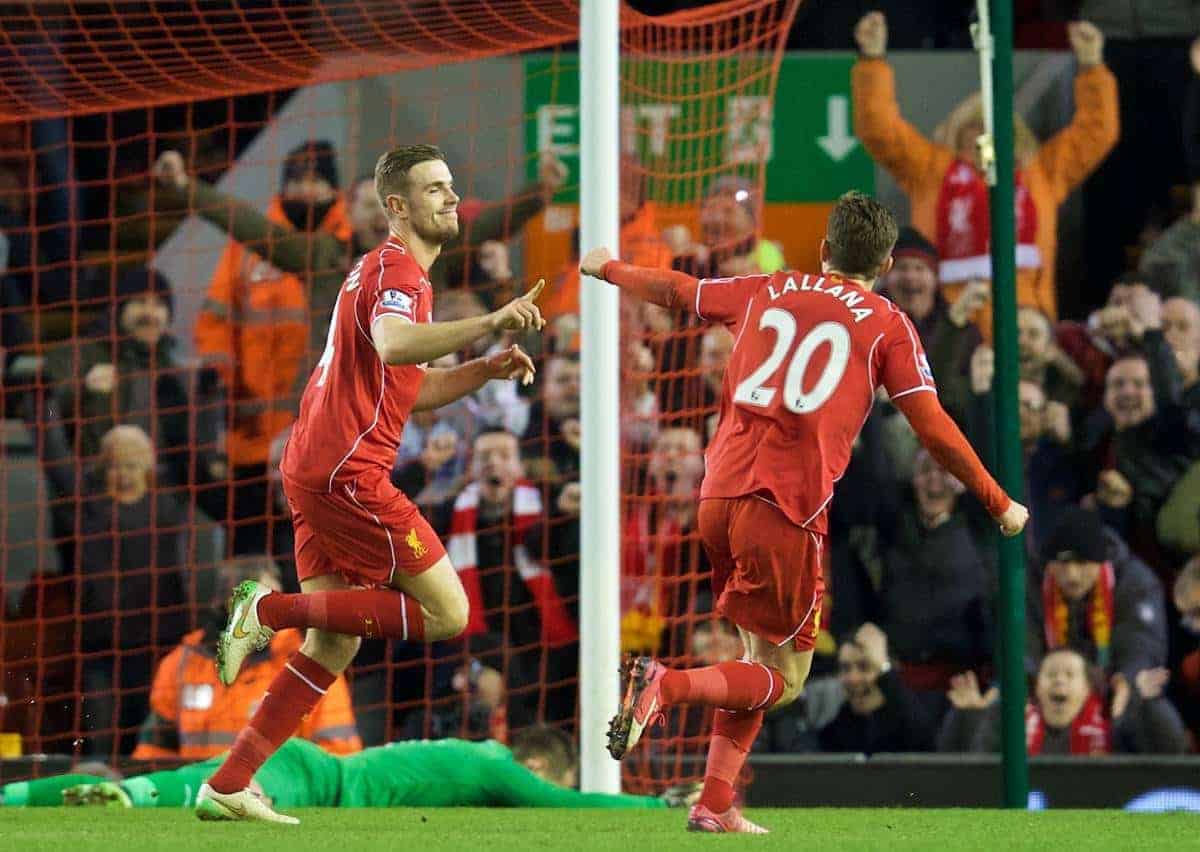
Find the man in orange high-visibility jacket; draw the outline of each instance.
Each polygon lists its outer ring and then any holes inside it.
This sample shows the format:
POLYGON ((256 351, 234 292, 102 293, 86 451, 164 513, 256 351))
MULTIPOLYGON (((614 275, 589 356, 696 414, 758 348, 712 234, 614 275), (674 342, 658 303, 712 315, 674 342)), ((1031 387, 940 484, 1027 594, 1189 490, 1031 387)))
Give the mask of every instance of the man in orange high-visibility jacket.
MULTIPOLYGON (((197 352, 220 371, 231 396, 226 454, 232 470, 233 500, 227 512, 233 554, 265 552, 268 548, 268 517, 270 513, 266 470, 271 441, 291 424, 296 404, 294 393, 309 337, 309 296, 301 277, 275 269, 249 246, 230 240, 218 265, 196 323, 195 338, 197 352)), ((274 222, 302 231, 322 231, 348 242, 351 228, 346 203, 339 194, 336 155, 328 141, 307 141, 292 151, 283 164, 281 194, 273 199, 266 215, 274 222)))
MULTIPOLYGON (((949 302, 954 300, 970 280, 991 280, 988 193, 976 140, 983 131, 982 104, 974 95, 953 111, 930 140, 902 117, 896 96, 894 72, 886 59, 887 24, 882 12, 871 12, 862 18, 853 33, 861 54, 851 74, 854 132, 872 158, 892 175, 911 202, 911 225, 935 243, 940 260, 939 277, 949 302)), ((1059 205, 1098 167, 1119 140, 1119 115, 1116 77, 1103 65, 1103 34, 1088 22, 1075 22, 1067 30, 1078 68, 1074 82, 1075 111, 1069 124, 1041 144, 1018 114, 1014 115, 1016 232, 1017 240, 1017 296, 1019 305, 1036 307, 1053 320, 1057 317, 1055 278, 1059 205)), ((990 306, 986 306, 975 315, 985 339, 991 336, 990 306)))
MULTIPOLYGON (((205 627, 188 634, 160 663, 154 675, 150 701, 151 712, 144 723, 133 758, 145 759, 171 757, 198 760, 218 755, 229 749, 260 703, 270 683, 303 641, 299 630, 283 630, 275 634, 268 648, 249 657, 234 683, 227 688, 219 681, 214 660, 216 637, 224 619, 211 617, 205 627)), ((355 753, 363 748, 345 677, 338 677, 296 733, 335 754, 355 753)), ((243 579, 252 578, 278 589, 279 581, 278 568, 266 557, 250 557, 231 562, 222 568, 219 585, 222 592, 212 613, 223 617, 223 602, 227 593, 243 579)))

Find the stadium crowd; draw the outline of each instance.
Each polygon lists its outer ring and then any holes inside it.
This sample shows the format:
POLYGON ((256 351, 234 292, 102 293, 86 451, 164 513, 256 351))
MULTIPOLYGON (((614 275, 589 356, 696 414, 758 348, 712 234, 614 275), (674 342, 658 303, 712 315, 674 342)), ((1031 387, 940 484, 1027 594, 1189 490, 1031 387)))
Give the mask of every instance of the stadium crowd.
MULTIPOLYGON (((228 589, 247 576, 294 588, 291 529, 276 470, 299 393, 323 349, 330 307, 352 259, 383 239, 387 226, 369 180, 343 181, 336 149, 314 138, 285 157, 276 197, 265 211, 216 188, 203 157, 160 151, 111 191, 118 222, 108 237, 127 262, 114 266, 71 255, 52 195, 26 180, 58 169, 54 147, 33 162, 0 156, 0 228, 3 232, 3 408, 9 433, 23 430, 35 451, 56 564, 1 592, 6 624, 0 656, 0 726, 49 751, 204 759, 227 747, 300 637, 284 631, 226 689, 209 664, 228 589), (196 359, 183 359, 172 330, 173 282, 141 260, 194 213, 229 237, 191 331, 196 359), (223 529, 220 570, 199 576, 195 527, 206 519, 223 529)), ((1127 33, 1101 2, 1088 2, 1100 27, 1078 22, 1062 33, 1077 62, 1072 121, 1041 141, 1017 117, 1020 429, 1031 523, 1024 539, 1028 558, 1027 739, 1031 754, 1182 753, 1198 749, 1200 727, 1200 40, 1176 112, 1186 173, 1158 167, 1127 212, 1107 203, 1145 148, 1138 49, 1188 51, 1179 33, 1127 33), (1055 279, 1059 206, 1077 189, 1107 205, 1088 212, 1086 245, 1097 227, 1113 249, 1091 255, 1095 293, 1063 299, 1055 279), (1153 204, 1188 180, 1192 206, 1149 240, 1153 204), (1060 305, 1091 303, 1093 310, 1060 317, 1060 305)), ((369 641, 300 733, 336 754, 403 738, 498 738, 538 722, 573 728, 578 674, 580 462, 579 272, 520 269, 511 248, 568 178, 555 156, 542 158, 537 180, 506 199, 462 205, 463 233, 430 270, 439 321, 477 315, 509 299, 525 279, 548 276, 546 335, 494 340, 468 358, 518 342, 539 357, 538 381, 527 389, 497 382, 445 409, 415 415, 404 434, 392 481, 424 508, 445 543, 472 605, 465 636, 422 649, 369 641)), ((756 748, 779 752, 985 751, 998 749, 994 655, 997 577, 993 527, 979 505, 917 445, 907 425, 882 395, 867 422, 833 506, 815 673, 802 699, 769 720, 756 748)), ((688 316, 627 304, 624 309, 621 630, 622 649, 711 663, 742 654, 735 632, 712 616, 705 555, 696 532, 696 500, 733 336, 688 316)), ((869 13, 854 26, 854 132, 881 169, 891 174, 912 203, 883 291, 913 318, 947 408, 987 458, 994 444, 986 191, 974 142, 982 127, 979 102, 963 103, 929 139, 900 114, 888 54, 888 19, 869 13)), ((628 261, 719 277, 787 269, 787 258, 761 226, 759 187, 736 177, 712 181, 699 204, 698 231, 660 225, 635 162, 623 163, 621 252, 628 261)), ((694 732, 704 720, 683 718, 666 735, 694 732)))

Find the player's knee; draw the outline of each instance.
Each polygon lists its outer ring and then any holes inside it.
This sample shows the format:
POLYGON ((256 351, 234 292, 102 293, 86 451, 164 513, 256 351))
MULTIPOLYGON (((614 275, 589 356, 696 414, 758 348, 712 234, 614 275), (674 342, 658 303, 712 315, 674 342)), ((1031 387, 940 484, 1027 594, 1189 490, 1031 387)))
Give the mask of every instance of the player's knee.
POLYGON ((772 706, 771 710, 778 710, 791 704, 799 698, 803 691, 803 682, 796 682, 796 679, 785 677, 785 685, 778 699, 772 706))
POLYGON ((422 608, 425 614, 425 638, 430 641, 451 639, 460 635, 466 630, 469 616, 469 604, 464 590, 460 587, 442 588, 427 601, 422 603, 422 608))
POLYGON ((462 634, 467 628, 469 616, 469 604, 465 593, 461 592, 456 595, 450 596, 444 604, 441 619, 446 638, 453 638, 462 634))
POLYGON ((339 674, 347 668, 357 653, 361 643, 361 637, 310 629, 307 633, 301 652, 334 674, 339 674))

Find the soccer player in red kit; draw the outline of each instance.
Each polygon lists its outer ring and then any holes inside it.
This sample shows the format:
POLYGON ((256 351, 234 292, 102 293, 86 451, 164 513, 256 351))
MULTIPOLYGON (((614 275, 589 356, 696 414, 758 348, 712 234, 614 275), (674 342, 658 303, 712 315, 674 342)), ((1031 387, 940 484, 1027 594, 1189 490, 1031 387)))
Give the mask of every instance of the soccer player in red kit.
POLYGON ((850 460, 853 446, 881 385, 935 459, 973 491, 1008 536, 1021 532, 1029 513, 998 486, 939 403, 931 370, 911 321, 887 299, 872 292, 874 281, 889 272, 898 229, 887 209, 860 193, 849 193, 833 209, 821 247, 822 274, 790 272, 699 280, 678 272, 645 269, 613 260, 606 248, 592 250, 581 261, 581 271, 664 307, 694 310, 702 320, 727 326, 736 338, 724 378, 719 425, 707 453, 698 514, 699 531, 710 558, 716 610, 738 626, 746 651, 745 659, 697 669, 671 669, 645 656, 632 661, 621 707, 609 730, 609 750, 619 760, 670 705, 701 704, 717 708, 701 798, 689 815, 688 829, 700 831, 765 833, 735 808, 733 785, 769 709, 783 707, 799 696, 808 674, 819 625, 823 588, 821 558, 834 488, 850 460))
POLYGON ((432 323, 432 290, 427 271, 445 242, 458 234, 457 202, 450 171, 438 148, 415 144, 382 154, 375 168, 375 187, 390 223, 388 240, 355 263, 336 298, 324 352, 307 384, 280 468, 295 530, 295 557, 302 594, 277 594, 251 581, 238 586, 231 601, 229 622, 218 640, 217 666, 223 683, 233 682, 246 655, 265 646, 276 629, 307 628, 305 643, 271 684, 261 705, 234 744, 229 758, 203 786, 197 798, 197 815, 204 819, 250 819, 294 823, 296 819, 278 814, 248 789, 254 772, 293 732, 355 656, 363 637, 419 642, 451 638, 463 632, 468 618, 468 600, 440 541, 413 503, 389 482, 405 421, 412 411, 436 409, 478 389, 490 379, 534 378, 532 360, 516 346, 448 369, 426 368, 426 363, 463 349, 481 337, 502 330, 542 329, 544 322, 534 301, 542 284, 487 316, 442 323, 432 323))

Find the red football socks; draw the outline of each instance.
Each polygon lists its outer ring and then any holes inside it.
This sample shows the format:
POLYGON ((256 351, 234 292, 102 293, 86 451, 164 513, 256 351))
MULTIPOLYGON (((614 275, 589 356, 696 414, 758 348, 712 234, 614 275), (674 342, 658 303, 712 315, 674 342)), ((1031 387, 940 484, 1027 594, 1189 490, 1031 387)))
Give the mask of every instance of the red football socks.
POLYGON ((735 782, 743 767, 748 754, 762 726, 764 715, 763 710, 736 712, 717 710, 714 716, 714 726, 707 759, 703 786, 699 803, 717 813, 724 813, 733 805, 735 796, 735 782))
POLYGON ((664 676, 661 687, 662 702, 666 705, 695 703, 735 711, 764 710, 773 705, 783 692, 785 681, 778 671, 760 663, 744 661, 731 661, 696 669, 671 670, 664 676))
POLYGON ((336 679, 335 675, 302 653, 296 651, 272 682, 258 709, 237 738, 226 761, 207 782, 216 792, 229 794, 246 788, 257 770, 298 727, 305 716, 310 713, 336 679))
POLYGON ((260 600, 257 614, 261 623, 275 630, 287 628, 316 628, 332 632, 369 638, 387 638, 418 642, 424 640, 424 617, 420 603, 406 594, 390 589, 327 591, 296 594, 271 593, 260 600))

